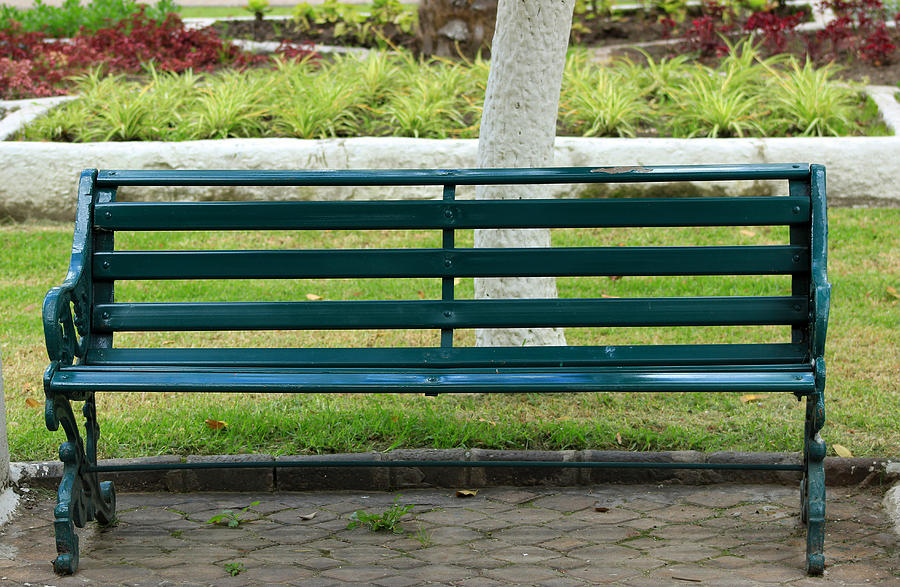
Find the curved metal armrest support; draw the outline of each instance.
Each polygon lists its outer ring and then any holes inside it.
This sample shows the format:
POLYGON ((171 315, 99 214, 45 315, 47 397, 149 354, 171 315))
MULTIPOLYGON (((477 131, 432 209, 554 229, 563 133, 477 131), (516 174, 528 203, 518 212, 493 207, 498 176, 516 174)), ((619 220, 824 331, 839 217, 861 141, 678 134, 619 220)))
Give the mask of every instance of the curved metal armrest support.
POLYGON ((78 352, 77 336, 71 306, 73 287, 58 286, 50 290, 44 299, 42 315, 47 350, 50 360, 62 365, 71 365, 78 352))
POLYGON ((71 365, 76 357, 83 356, 88 343, 89 331, 89 310, 87 288, 83 283, 70 284, 68 280, 65 284, 51 289, 45 297, 42 312, 44 331, 49 358, 61 366, 71 365))
POLYGON ((96 170, 90 169, 82 172, 79 182, 75 230, 71 257, 67 276, 61 285, 50 290, 44 300, 42 315, 47 349, 50 359, 59 366, 71 365, 76 357, 83 357, 89 342, 91 319, 91 282, 90 267, 93 205, 96 170))
POLYGON ((89 263, 91 256, 91 232, 95 181, 97 176, 97 169, 86 169, 82 173, 78 183, 78 202, 75 221, 75 234, 72 240, 72 257, 69 263, 69 272, 61 285, 50 290, 44 300, 43 312, 44 334, 47 344, 47 353, 52 361, 59 366, 71 365, 77 357, 83 357, 89 341, 91 322, 91 279, 89 263))

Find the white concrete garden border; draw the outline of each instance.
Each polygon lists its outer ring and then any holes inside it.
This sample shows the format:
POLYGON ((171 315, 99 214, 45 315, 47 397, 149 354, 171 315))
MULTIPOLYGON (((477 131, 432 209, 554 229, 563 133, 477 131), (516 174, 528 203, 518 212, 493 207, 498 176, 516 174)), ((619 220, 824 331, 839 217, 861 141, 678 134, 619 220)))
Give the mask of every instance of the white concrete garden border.
MULTIPOLYGON (((397 138, 353 138, 322 140, 271 139, 242 139, 186 142, 72 143, 0 142, 0 169, 4 169, 0 190, 0 217, 70 220, 74 217, 77 176, 82 169, 91 167, 130 169, 311 169, 420 168, 463 168, 475 165, 477 140, 440 140, 397 138)), ((555 165, 568 166, 761 163, 768 162, 802 162, 825 163, 828 171, 828 192, 831 203, 900 206, 900 136, 886 137, 739 139, 600 139, 560 137, 556 141, 555 165)), ((244 188, 240 190, 193 188, 189 191, 168 188, 141 193, 139 199, 246 199, 327 197, 331 199, 420 197, 439 197, 439 192, 424 190, 410 193, 409 188, 378 188, 377 195, 357 188, 308 189, 294 188, 244 188)), ((767 188, 748 184, 730 184, 741 194, 767 188)), ((700 195, 713 186, 698 186, 700 195)))
MULTIPOLYGON (((81 170, 89 167, 131 169, 340 169, 397 168, 465 168, 475 166, 477 140, 467 139, 362 138, 315 140, 283 139, 242 139, 178 142, 129 142, 67 143, 0 141, 0 169, 4 170, 0 187, 0 218, 71 220, 74 216, 76 179, 81 170)), ((888 206, 900 206, 900 136, 881 137, 701 139, 634 138, 630 139, 557 137, 554 164, 561 166, 603 166, 793 162, 824 163, 828 171, 828 192, 831 203, 888 206)), ((173 190, 168 188, 132 195, 123 189, 122 198, 159 199, 247 199, 327 197, 334 200, 372 197, 395 198, 427 198, 440 196, 433 190, 411 190, 407 188, 378 188, 377 193, 356 188, 311 189, 267 188, 173 190)), ((885 122, 896 133, 900 132, 900 106, 893 97, 898 88, 877 86, 866 89, 880 107, 885 122)), ((739 184, 696 186, 697 194, 724 188, 737 193, 765 192, 766 186, 739 184)))

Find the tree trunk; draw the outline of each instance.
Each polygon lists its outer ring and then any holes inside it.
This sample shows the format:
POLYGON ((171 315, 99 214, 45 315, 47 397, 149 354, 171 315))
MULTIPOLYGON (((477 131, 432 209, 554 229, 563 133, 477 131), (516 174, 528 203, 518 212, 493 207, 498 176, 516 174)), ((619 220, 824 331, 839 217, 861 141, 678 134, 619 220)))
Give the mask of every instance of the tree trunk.
POLYGON ((419 4, 419 22, 418 37, 423 54, 444 57, 457 57, 462 56, 471 59, 480 51, 484 58, 490 57, 490 47, 497 15, 497 0, 421 0, 419 4))
MULTIPOLYGON (((492 47, 492 57, 479 138, 477 165, 481 167, 540 167, 553 165, 553 151, 560 91, 575 0, 499 0, 497 24, 492 47)), ((557 298, 555 278, 484 278, 475 280, 476 298, 557 298)), ((565 345, 563 329, 543 328, 519 329, 481 329, 476 332, 476 345, 484 346, 565 345)), ((475 247, 548 247, 551 242, 549 229, 510 230, 506 229, 485 229, 475 231, 475 247)), ((543 186, 483 186, 476 190, 476 199, 549 197, 543 186)))

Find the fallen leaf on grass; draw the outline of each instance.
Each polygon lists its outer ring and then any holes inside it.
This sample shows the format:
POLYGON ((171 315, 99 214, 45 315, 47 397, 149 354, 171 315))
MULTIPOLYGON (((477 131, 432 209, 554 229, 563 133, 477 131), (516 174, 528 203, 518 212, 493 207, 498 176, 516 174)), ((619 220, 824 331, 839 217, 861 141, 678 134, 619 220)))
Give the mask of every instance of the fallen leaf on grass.
POLYGON ((29 312, 34 310, 38 307, 36 303, 33 303, 28 305, 23 308, 23 312, 29 312))
POLYGON ((454 279, 454 285, 457 286, 461 284, 461 278, 457 278, 459 277, 455 278, 454 279))
POLYGON ((605 294, 601 294, 601 298, 611 298, 609 299, 615 298, 619 298, 619 296, 614 296, 605 294))
POLYGON ((322 299, 322 296, 315 294, 311 293, 307 293, 306 296, 307 299, 313 301, 317 301, 322 299))
POLYGON ((421 299, 425 299, 425 295, 424 291, 420 290, 416 293, 418 293, 418 297, 421 299))
POLYGON ((832 447, 838 456, 844 458, 850 458, 853 456, 851 451, 845 447, 841 445, 837 444, 833 444, 832 447))
POLYGON ((206 419, 205 423, 208 428, 212 430, 221 430, 227 428, 227 422, 223 421, 210 419, 206 419))
POLYGON ((305 514, 300 514, 298 519, 306 521, 311 520, 315 517, 317 512, 311 512, 313 513, 305 514))
POLYGON ((36 409, 40 407, 41 403, 34 399, 29 397, 25 401, 26 405, 30 408, 36 409))
POLYGON ((462 489, 456 491, 456 497, 461 498, 473 497, 477 495, 478 490, 462 489))
POLYGON ((616 441, 618 445, 622 445, 623 443, 623 441, 620 433, 617 433, 615 437, 616 441))
POLYGON ((889 295, 895 298, 900 299, 900 292, 895 288, 891 286, 886 286, 886 290, 889 295))
POLYGON ((752 231, 748 230, 739 230, 740 234, 750 237, 756 236, 756 233, 752 231))
POLYGON ((760 401, 764 399, 766 395, 758 394, 748 394, 740 397, 740 401, 743 403, 748 403, 760 401))

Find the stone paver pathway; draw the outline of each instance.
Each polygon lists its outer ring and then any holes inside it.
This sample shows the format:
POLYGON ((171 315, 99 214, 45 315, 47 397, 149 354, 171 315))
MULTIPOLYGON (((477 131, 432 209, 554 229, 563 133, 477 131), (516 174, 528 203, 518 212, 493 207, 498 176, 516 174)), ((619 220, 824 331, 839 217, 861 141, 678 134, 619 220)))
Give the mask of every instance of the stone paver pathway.
POLYGON ((457 498, 451 490, 419 490, 365 494, 361 492, 136 494, 119 495, 119 526, 101 531, 92 523, 82 533, 81 570, 73 577, 55 577, 48 562, 55 554, 52 531, 52 496, 44 491, 0 531, 0 585, 258 585, 262 584, 407 586, 414 585, 649 585, 866 584, 900 585, 900 540, 892 531, 881 505, 881 491, 830 488, 826 545, 827 567, 823 580, 803 576, 804 529, 799 522, 797 489, 778 486, 725 485, 709 486, 667 486, 625 485, 572 488, 493 488, 480 490, 475 497, 457 498), (384 512, 400 492, 399 503, 415 505, 401 523, 404 534, 376 533, 363 528, 346 528, 354 511, 384 512), (225 509, 239 511, 258 499, 236 529, 206 523, 225 509), (227 568, 242 569, 232 577, 227 568))

